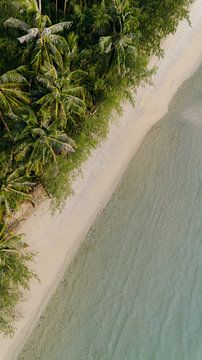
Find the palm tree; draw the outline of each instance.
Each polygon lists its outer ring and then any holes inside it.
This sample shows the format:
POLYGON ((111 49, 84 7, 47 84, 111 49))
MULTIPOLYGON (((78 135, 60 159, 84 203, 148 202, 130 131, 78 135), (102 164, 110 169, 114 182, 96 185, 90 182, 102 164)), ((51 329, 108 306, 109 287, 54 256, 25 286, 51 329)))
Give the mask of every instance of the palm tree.
POLYGON ((30 101, 27 93, 23 91, 23 90, 28 84, 24 76, 21 75, 18 71, 18 69, 9 71, 0 76, 0 120, 7 131, 9 132, 9 127, 7 119, 11 118, 15 118, 15 111, 24 105, 29 103, 30 101))
POLYGON ((93 22, 93 31, 100 31, 104 32, 108 29, 111 24, 112 26, 114 22, 113 17, 113 5, 111 1, 110 2, 110 3, 104 0, 103 0, 99 3, 97 3, 93 4, 91 14, 92 14, 93 22))
POLYGON ((16 143, 16 152, 15 159, 19 162, 24 160, 24 158, 28 159, 26 166, 28 173, 33 172, 37 175, 41 176, 44 166, 51 162, 55 165, 56 175, 58 171, 57 164, 57 155, 61 155, 66 156, 70 153, 72 153, 75 151, 73 147, 75 143, 62 131, 58 130, 56 122, 46 126, 41 125, 38 121, 36 117, 33 112, 30 112, 29 115, 23 116, 26 122, 26 126, 22 132, 17 134, 15 139, 16 143))
POLYGON ((34 275, 31 270, 28 269, 27 265, 29 261, 33 259, 33 253, 28 251, 28 247, 22 240, 22 235, 17 235, 9 228, 4 224, 0 223, 0 272, 1 276, 0 287, 0 332, 6 335, 13 333, 13 328, 12 324, 15 317, 14 314, 14 308, 22 294, 22 288, 26 289, 29 288, 29 281, 34 275))
POLYGON ((42 85, 48 92, 41 98, 36 103, 41 106, 38 114, 45 123, 52 118, 54 121, 58 121, 61 129, 66 129, 67 127, 68 120, 74 122, 74 117, 84 115, 86 111, 86 107, 84 94, 84 90, 79 84, 82 71, 69 71, 69 69, 61 72, 57 72, 55 68, 51 64, 46 64, 46 67, 43 68, 43 75, 36 76, 38 83, 42 85))
POLYGON ((129 67, 130 62, 136 59, 137 55, 137 49, 134 43, 134 34, 130 34, 126 35, 122 33, 121 34, 117 34, 110 36, 100 37, 100 45, 101 53, 107 55, 107 62, 108 66, 113 72, 117 71, 120 76, 125 76, 126 72, 129 67))
POLYGON ((5 215, 10 216, 12 211, 16 208, 18 202, 22 200, 27 200, 32 201, 32 197, 29 193, 35 184, 30 181, 29 177, 24 175, 24 168, 18 167, 13 167, 13 159, 12 155, 8 160, 8 156, 1 154, 0 161, 0 223, 5 215))
POLYGON ((58 34, 66 29, 69 29, 72 23, 70 21, 62 22, 57 24, 51 25, 51 21, 47 15, 41 15, 36 1, 33 1, 34 5, 33 9, 34 15, 31 26, 28 24, 18 19, 14 18, 10 18, 5 21, 4 25, 7 27, 16 29, 16 30, 25 32, 26 34, 22 36, 18 37, 18 41, 25 46, 23 54, 22 61, 26 61, 30 60, 33 68, 37 70, 41 68, 41 67, 45 62, 49 62, 60 68, 63 68, 63 58, 64 54, 68 51, 67 43, 64 37, 58 34))
POLYGON ((137 57, 137 48, 138 36, 136 33, 136 28, 138 25, 137 19, 138 17, 138 13, 136 13, 136 7, 132 7, 129 0, 114 0, 113 2, 114 10, 111 15, 112 21, 112 25, 113 31, 110 31, 110 35, 102 36, 100 39, 100 47, 101 53, 106 55, 107 63, 108 67, 112 69, 112 71, 117 72, 117 70, 119 75, 124 76, 131 63, 135 61, 137 57))

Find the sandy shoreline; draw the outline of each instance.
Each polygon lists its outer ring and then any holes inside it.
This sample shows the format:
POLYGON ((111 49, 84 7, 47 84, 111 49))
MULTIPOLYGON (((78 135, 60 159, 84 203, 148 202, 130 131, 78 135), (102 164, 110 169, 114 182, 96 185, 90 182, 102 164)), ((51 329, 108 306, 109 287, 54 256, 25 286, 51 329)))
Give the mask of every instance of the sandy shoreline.
POLYGON ((125 103, 122 115, 110 128, 110 132, 106 140, 93 152, 91 156, 82 166, 82 177, 78 177, 73 184, 75 195, 67 199, 63 211, 52 216, 50 208, 50 201, 46 200, 37 206, 31 216, 21 225, 20 232, 25 233, 25 239, 38 254, 34 266, 34 270, 41 279, 41 283, 32 280, 30 292, 19 306, 19 310, 23 316, 18 322, 15 336, 11 339, 0 337, 0 359, 5 360, 16 359, 19 352, 29 335, 61 278, 67 265, 73 257, 95 219, 111 195, 130 161, 145 135, 155 122, 162 118, 167 111, 169 103, 178 88, 192 73, 202 60, 202 0, 196 0, 192 6, 191 14, 192 28, 185 21, 180 25, 176 34, 168 38, 164 43, 166 54, 164 59, 151 61, 158 66, 158 70, 153 79, 154 86, 140 88, 136 97, 136 109, 125 103))

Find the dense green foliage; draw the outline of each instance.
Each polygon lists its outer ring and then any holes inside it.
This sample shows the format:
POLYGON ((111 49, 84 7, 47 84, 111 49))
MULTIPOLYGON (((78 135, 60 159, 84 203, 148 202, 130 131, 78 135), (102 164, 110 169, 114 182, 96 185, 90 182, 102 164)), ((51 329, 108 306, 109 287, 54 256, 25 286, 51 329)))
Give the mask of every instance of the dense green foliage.
POLYGON ((32 256, 27 250, 27 245, 21 241, 21 236, 17 236, 13 234, 13 232, 7 229, 6 226, 1 224, 0 227, 0 332, 4 333, 9 334, 13 331, 12 323, 15 317, 14 308, 18 301, 21 296, 21 289, 28 288, 30 278, 33 276, 32 272, 28 270, 27 266, 27 262, 31 260, 32 256))
MULTIPOLYGON (((69 187, 66 175, 86 158, 91 147, 95 146, 99 139, 106 134, 109 118, 113 107, 119 108, 120 100, 132 99, 131 94, 141 82, 147 80, 150 74, 146 67, 151 55, 162 55, 160 44, 162 38, 175 31, 179 20, 188 17, 188 7, 190 0, 64 0, 57 1, 37 0, 1 0, 0 5, 0 175, 0 228, 4 229, 3 223, 9 218, 20 202, 26 199, 31 201, 31 191, 36 183, 42 183, 50 195, 55 195, 58 201, 68 193, 69 187)), ((30 275, 25 263, 28 258, 23 256, 20 249, 22 245, 20 238, 10 235, 2 229, 0 242, 8 244, 0 252, 0 276, 4 278, 0 283, 0 331, 7 331, 7 310, 12 308, 19 296, 19 285, 26 286, 30 275), (3 255, 12 242, 8 257, 3 255), (10 263, 15 267, 15 272, 11 272, 10 263), (9 271, 4 271, 8 265, 9 271)))

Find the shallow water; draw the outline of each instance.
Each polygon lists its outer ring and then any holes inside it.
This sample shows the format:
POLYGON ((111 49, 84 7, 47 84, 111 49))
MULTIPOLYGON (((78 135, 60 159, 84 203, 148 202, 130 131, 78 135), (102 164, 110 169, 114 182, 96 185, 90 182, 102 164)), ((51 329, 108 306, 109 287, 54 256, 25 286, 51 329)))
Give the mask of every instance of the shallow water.
POLYGON ((149 132, 135 156, 116 191, 91 230, 70 267, 20 356, 18 360, 189 360, 202 360, 202 354, 202 66, 190 80, 183 85, 176 95, 170 106, 168 115, 163 119, 149 132))

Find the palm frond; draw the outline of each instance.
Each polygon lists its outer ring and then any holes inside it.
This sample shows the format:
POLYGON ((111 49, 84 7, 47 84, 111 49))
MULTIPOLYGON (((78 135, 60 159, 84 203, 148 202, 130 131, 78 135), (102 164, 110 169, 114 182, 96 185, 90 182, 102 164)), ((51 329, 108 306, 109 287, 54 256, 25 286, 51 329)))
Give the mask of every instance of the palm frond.
POLYGON ((38 36, 39 32, 38 28, 33 28, 28 30, 28 34, 25 35, 17 38, 20 43, 22 44, 27 43, 33 40, 38 36))
POLYGON ((30 28, 30 26, 26 23, 16 18, 10 17, 12 18, 7 19, 4 23, 5 28, 6 27, 13 28, 17 30, 21 30, 27 32, 30 28))
POLYGON ((60 54, 64 54, 67 50, 68 53, 68 45, 64 37, 63 37, 59 35, 51 34, 49 38, 51 43, 55 45, 54 46, 62 53, 60 54))
POLYGON ((7 71, 7 72, 0 76, 0 84, 5 84, 9 85, 9 83, 12 84, 27 84, 27 81, 25 77, 16 70, 10 70, 12 71, 7 71))
POLYGON ((106 53, 106 54, 110 53, 110 52, 112 48, 112 37, 110 36, 103 36, 105 37, 101 37, 99 42, 102 53, 106 53))
POLYGON ((56 34, 65 30, 65 29, 69 30, 73 23, 71 22, 73 21, 69 21, 67 22, 61 22, 50 26, 49 29, 51 33, 52 34, 56 34))

